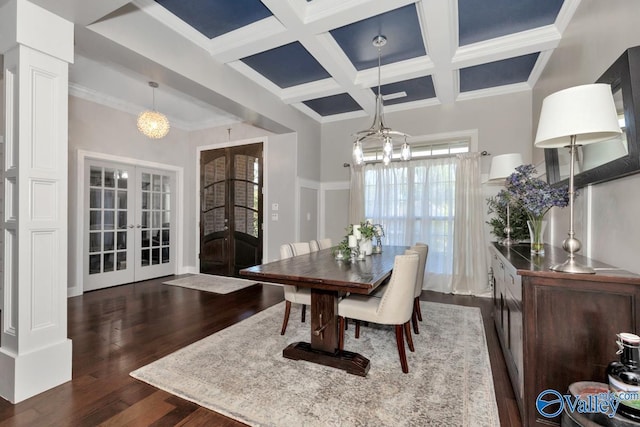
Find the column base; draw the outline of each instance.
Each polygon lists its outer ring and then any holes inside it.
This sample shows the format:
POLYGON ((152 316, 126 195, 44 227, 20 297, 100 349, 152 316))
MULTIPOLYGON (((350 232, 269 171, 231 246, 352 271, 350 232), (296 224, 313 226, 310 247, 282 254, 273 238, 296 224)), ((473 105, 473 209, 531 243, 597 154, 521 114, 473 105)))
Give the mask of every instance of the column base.
POLYGON ((71 380, 72 374, 72 341, 67 339, 61 342, 28 353, 17 355, 4 348, 0 348, 0 396, 12 403, 17 403, 71 380))

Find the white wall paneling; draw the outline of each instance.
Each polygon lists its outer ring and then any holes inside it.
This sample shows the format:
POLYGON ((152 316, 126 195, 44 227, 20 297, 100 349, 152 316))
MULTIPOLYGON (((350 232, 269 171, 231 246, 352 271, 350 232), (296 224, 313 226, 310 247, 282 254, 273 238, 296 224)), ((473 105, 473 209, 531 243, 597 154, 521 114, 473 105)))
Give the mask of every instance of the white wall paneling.
POLYGON ((73 24, 58 17, 26 1, 12 0, 0 7, 0 26, 7 31, 0 33, 0 53, 4 53, 4 120, 6 136, 3 170, 4 201, 3 216, 4 239, 2 312, 4 317, 0 340, 0 396, 12 402, 18 402, 56 386, 71 379, 71 342, 67 337, 67 205, 61 202, 67 200, 68 94, 68 63, 73 57, 73 24), (47 30, 55 30, 52 37, 47 30))

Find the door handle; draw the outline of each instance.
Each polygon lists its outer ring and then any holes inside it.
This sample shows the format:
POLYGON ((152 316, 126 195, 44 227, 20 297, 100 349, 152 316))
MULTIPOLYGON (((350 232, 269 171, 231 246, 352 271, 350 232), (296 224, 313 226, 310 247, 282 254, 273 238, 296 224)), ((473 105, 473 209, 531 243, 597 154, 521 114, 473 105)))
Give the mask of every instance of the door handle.
POLYGON ((128 228, 134 228, 134 226, 135 225, 132 224, 128 225, 128 228))
POLYGON ((226 230, 224 231, 228 230, 229 227, 225 225, 223 228, 223 230, 226 230))
POLYGON ((138 224, 137 223, 136 228, 141 228, 141 226, 142 225, 138 224))

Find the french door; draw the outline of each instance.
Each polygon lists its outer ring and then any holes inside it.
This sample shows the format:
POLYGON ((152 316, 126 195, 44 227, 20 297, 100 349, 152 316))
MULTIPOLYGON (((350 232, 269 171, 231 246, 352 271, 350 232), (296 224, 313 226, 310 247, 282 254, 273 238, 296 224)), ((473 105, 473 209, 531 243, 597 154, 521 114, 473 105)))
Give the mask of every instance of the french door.
POLYGON ((200 273, 231 276, 238 275, 239 269, 262 263, 262 202, 263 167, 262 162, 262 143, 203 151, 200 160, 200 273))
POLYGON ((172 245, 175 240, 175 174, 171 172, 108 162, 91 160, 86 162, 84 237, 84 274, 83 289, 86 291, 173 274, 175 270, 175 251, 172 245))

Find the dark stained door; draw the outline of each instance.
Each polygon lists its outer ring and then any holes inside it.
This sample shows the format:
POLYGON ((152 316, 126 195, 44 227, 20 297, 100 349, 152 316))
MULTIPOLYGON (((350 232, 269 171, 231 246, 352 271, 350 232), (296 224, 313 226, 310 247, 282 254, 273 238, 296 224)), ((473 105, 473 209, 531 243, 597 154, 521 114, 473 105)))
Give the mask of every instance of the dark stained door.
POLYGON ((262 235, 263 207, 262 186, 263 178, 262 143, 211 150, 201 152, 200 169, 201 195, 200 238, 200 273, 237 276, 240 269, 262 263, 262 235))

